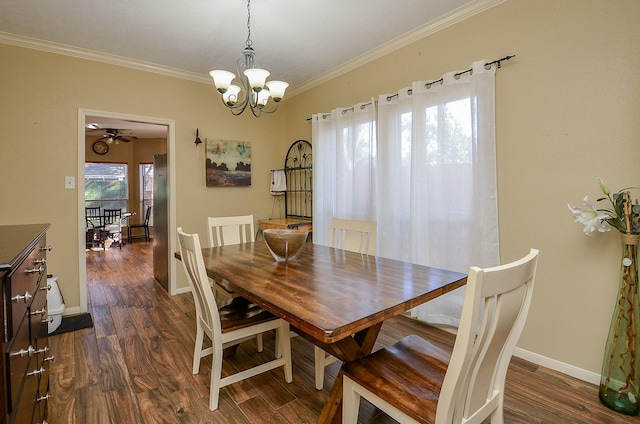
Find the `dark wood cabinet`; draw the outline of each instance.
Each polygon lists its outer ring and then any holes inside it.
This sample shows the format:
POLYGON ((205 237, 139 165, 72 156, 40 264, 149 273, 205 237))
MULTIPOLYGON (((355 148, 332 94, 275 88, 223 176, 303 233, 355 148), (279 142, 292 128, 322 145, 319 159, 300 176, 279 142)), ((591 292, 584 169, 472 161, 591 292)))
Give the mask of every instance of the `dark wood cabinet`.
POLYGON ((26 225, 0 226, 0 280, 2 284, 3 350, 1 369, 2 375, 2 385, 0 385, 0 423, 19 424, 46 423, 49 385, 49 372, 52 358, 48 346, 48 322, 47 293, 49 289, 47 280, 46 255, 51 248, 46 244, 46 234, 49 224, 30 224, 26 225))

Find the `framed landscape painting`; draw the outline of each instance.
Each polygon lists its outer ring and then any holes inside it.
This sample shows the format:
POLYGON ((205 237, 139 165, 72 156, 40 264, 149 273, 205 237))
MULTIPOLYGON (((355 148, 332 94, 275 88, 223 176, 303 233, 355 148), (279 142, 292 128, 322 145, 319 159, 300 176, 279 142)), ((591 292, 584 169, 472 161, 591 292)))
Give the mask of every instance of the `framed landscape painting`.
POLYGON ((251 186, 251 143, 242 141, 218 140, 214 139, 205 141, 206 161, 206 187, 218 187, 251 186))

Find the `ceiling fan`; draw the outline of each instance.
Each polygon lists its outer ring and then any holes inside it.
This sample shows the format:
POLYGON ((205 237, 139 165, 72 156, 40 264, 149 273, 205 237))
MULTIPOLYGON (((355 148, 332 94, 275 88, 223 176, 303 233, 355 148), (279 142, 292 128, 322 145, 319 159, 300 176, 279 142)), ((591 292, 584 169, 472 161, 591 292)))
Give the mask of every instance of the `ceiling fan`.
POLYGON ((121 129, 117 129, 109 128, 103 129, 98 126, 94 124, 87 124, 87 132, 92 132, 99 131, 104 132, 101 138, 96 139, 100 141, 105 141, 111 144, 112 143, 119 144, 120 141, 125 142, 129 142, 133 139, 137 139, 136 136, 125 134, 131 132, 131 130, 121 129))

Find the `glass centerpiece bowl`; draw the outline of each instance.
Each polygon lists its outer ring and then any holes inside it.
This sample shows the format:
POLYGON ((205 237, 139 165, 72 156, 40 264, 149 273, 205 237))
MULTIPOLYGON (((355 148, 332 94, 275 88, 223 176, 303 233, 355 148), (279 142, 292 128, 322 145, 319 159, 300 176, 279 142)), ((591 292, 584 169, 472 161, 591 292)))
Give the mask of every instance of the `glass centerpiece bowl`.
POLYGON ((268 249, 276 261, 280 263, 285 263, 291 261, 295 261, 302 250, 308 235, 308 231, 304 231, 289 229, 266 229, 263 232, 268 249))

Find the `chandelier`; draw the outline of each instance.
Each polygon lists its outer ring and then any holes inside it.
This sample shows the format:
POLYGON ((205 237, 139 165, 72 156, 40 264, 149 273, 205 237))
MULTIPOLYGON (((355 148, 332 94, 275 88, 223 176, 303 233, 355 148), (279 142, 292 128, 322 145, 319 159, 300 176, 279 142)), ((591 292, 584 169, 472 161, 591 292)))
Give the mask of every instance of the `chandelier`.
POLYGON ((247 26, 248 34, 245 47, 243 51, 243 57, 237 60, 237 69, 241 86, 232 83, 236 76, 233 72, 222 70, 212 70, 210 73, 217 91, 221 96, 223 104, 228 107, 235 116, 242 114, 249 106, 254 116, 258 117, 263 113, 272 113, 276 111, 279 103, 282 99, 285 91, 289 84, 283 81, 265 81, 271 72, 255 66, 254 56, 256 51, 252 48, 251 31, 251 21, 250 0, 247 0, 247 26))

